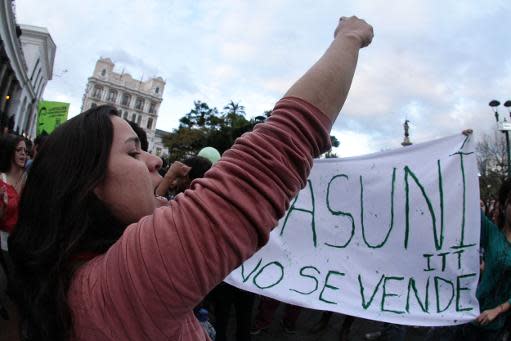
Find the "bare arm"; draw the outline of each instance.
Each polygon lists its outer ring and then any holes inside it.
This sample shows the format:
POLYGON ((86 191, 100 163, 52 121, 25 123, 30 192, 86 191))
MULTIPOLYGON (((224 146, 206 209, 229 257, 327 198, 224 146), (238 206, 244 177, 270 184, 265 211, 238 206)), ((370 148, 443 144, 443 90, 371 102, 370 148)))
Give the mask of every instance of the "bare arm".
POLYGON ((174 182, 180 177, 186 176, 189 172, 191 168, 187 166, 180 162, 176 161, 171 166, 158 186, 156 190, 156 195, 161 196, 165 196, 168 190, 174 186, 174 182))
POLYGON ((335 32, 334 39, 330 46, 321 58, 289 89, 285 96, 291 96, 303 99, 319 108, 331 121, 335 120, 345 101, 353 78, 357 62, 359 49, 370 44, 373 37, 373 32, 372 27, 362 20, 355 17, 346 18, 342 17, 335 32))
POLYGON ((476 321, 480 323, 482 325, 486 325, 490 323, 494 320, 501 314, 506 312, 511 308, 511 304, 507 301, 503 303, 492 309, 489 309, 484 311, 477 317, 476 321))

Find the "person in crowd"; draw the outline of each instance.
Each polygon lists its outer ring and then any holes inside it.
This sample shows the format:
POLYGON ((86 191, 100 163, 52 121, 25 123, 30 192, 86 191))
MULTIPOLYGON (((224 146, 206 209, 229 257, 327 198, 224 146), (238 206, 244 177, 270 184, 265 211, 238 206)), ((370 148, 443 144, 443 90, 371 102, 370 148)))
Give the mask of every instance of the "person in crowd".
MULTIPOLYGON (((214 329, 216 332, 216 341, 227 341, 227 329, 230 317, 230 313, 231 307, 234 307, 236 314, 236 340, 241 341, 250 341, 250 326, 252 318, 252 309, 254 298, 252 293, 239 289, 224 282, 222 282, 209 293, 205 300, 214 308, 214 329)), ((165 194, 170 188, 172 198, 189 188, 193 180, 202 178, 205 174, 213 165, 211 160, 201 156, 192 156, 180 162, 174 162, 166 173, 156 192, 157 195, 165 196, 165 194)), ((201 305, 195 311, 199 311, 203 304, 201 305)))
POLYGON ((10 316, 5 306, 6 306, 7 298, 6 292, 7 288, 7 276, 4 270, 4 266, 0 266, 0 317, 5 320, 9 320, 10 316))
MULTIPOLYGON (((340 331, 340 336, 339 341, 348 341, 352 326, 356 318, 353 316, 348 315, 344 315, 343 322, 340 331)), ((324 330, 328 325, 332 316, 335 314, 329 311, 324 311, 321 316, 320 320, 314 325, 312 327, 310 330, 311 333, 316 334, 324 330)))
POLYGON ((44 133, 42 133, 34 139, 34 142, 32 152, 32 159, 34 159, 38 156, 37 155, 41 149, 44 145, 48 137, 48 134, 44 133))
POLYGON ((506 208, 505 206, 508 194, 511 192, 511 181, 504 181, 501 185, 498 192, 497 197, 492 206, 494 207, 492 215, 494 218, 490 220, 500 229, 505 229, 506 225, 506 208))
MULTIPOLYGON (((269 297, 261 296, 257 314, 255 319, 253 329, 249 332, 253 335, 258 335, 263 331, 268 329, 272 323, 275 313, 281 302, 269 297)), ((284 303, 284 315, 281 323, 285 332, 289 334, 296 334, 296 323, 302 310, 301 307, 290 304, 284 303)))
POLYGON ((38 136, 34 139, 33 147, 32 147, 30 155, 30 159, 27 160, 26 164, 25 169, 27 173, 29 172, 33 161, 37 156, 38 152, 40 151, 44 144, 48 136, 49 135, 44 132, 38 136))
POLYGON ((499 212, 496 216, 498 226, 488 219, 485 215, 481 213, 481 238, 480 247, 484 250, 482 263, 483 269, 476 294, 479 302, 481 314, 471 323, 455 327, 434 328, 428 333, 427 340, 444 341, 484 341, 497 340, 505 334, 505 323, 510 316, 511 304, 511 179, 506 179, 499 190, 498 201, 499 212))
MULTIPOLYGON (((32 159, 34 144, 29 138, 25 137, 24 138, 24 139, 26 147, 27 159, 26 163, 30 160, 32 159)), ((25 163, 25 167, 26 169, 26 165, 25 163)))
POLYGON ((506 329, 502 338, 502 341, 507 341, 511 340, 511 316, 509 316, 506 325, 506 329))
POLYGON ((0 247, 1 251, 0 256, 0 264, 2 273, 0 287, 0 314, 4 319, 8 319, 9 315, 2 302, 6 302, 4 294, 9 287, 8 278, 12 272, 12 264, 8 252, 8 248, 7 244, 9 236, 13 231, 17 221, 19 197, 23 189, 25 181, 25 173, 24 169, 27 157, 26 145, 23 137, 7 134, 0 137, 0 247))
POLYGON ((235 336, 235 341, 251 341, 250 329, 252 318, 253 305, 255 297, 252 293, 235 287, 225 282, 223 282, 216 286, 208 296, 208 298, 214 308, 215 318, 214 325, 216 332, 216 341, 226 341, 231 309, 234 308, 236 321, 235 336))
MULTIPOLYGON (((254 297, 252 293, 239 289, 224 282, 222 282, 207 295, 206 301, 211 304, 214 310, 214 329, 216 332, 216 341, 227 341, 227 329, 230 317, 230 308, 234 307, 236 314, 236 340, 241 341, 250 341, 250 326, 252 318, 252 309, 254 297)), ((193 156, 187 158, 181 162, 175 162, 170 166, 163 179, 160 183, 156 191, 157 195, 164 196, 170 189, 172 198, 189 188, 193 180, 204 177, 205 173, 212 167, 212 163, 209 159, 199 156, 193 156)), ((199 311, 203 304, 201 304, 194 310, 199 311)))
POLYGON ((384 322, 381 330, 367 333, 364 336, 366 340, 390 341, 404 341, 406 336, 407 328, 401 325, 390 323, 384 322))
POLYGON ((208 170, 212 167, 212 163, 206 158, 199 156, 191 156, 181 162, 173 162, 155 191, 158 196, 167 197, 170 189, 170 197, 174 197, 183 192, 190 187, 192 181, 199 178, 202 178, 206 172, 208 170))
POLYGON ((192 188, 168 202, 156 197, 155 191, 161 180, 158 170, 162 160, 142 150, 137 135, 112 106, 97 106, 67 121, 53 132, 33 164, 21 199, 18 223, 9 241, 9 252, 14 262, 16 285, 15 298, 19 308, 25 338, 31 340, 208 340, 192 310, 211 289, 267 242, 270 233, 289 206, 290 201, 306 183, 314 158, 330 149, 329 131, 348 95, 360 49, 370 44, 373 36, 371 25, 355 17, 343 18, 338 23, 332 43, 320 59, 293 85, 276 105, 269 119, 241 137, 203 177, 193 182, 192 188))
POLYGON ((18 208, 19 198, 25 184, 26 178, 25 169, 25 165, 27 158, 27 153, 25 141, 23 137, 9 134, 3 136, 0 140, 0 199, 0 236, 4 259, 7 258, 7 241, 8 237, 13 231, 18 219, 18 208))
POLYGON ((468 340, 495 340, 497 335, 504 333, 506 320, 510 316, 509 312, 511 307, 511 179, 507 179, 502 185, 499 191, 498 200, 499 213, 497 221, 498 226, 491 222, 485 215, 481 215, 481 246, 484 250, 484 271, 481 275, 481 279, 477 291, 477 297, 479 301, 481 313, 476 320, 476 323, 466 325, 463 330, 463 339, 468 340))
POLYGON ((159 174, 163 177, 164 177, 170 167, 169 163, 169 159, 165 158, 166 157, 161 157, 162 163, 162 165, 159 170, 159 174))

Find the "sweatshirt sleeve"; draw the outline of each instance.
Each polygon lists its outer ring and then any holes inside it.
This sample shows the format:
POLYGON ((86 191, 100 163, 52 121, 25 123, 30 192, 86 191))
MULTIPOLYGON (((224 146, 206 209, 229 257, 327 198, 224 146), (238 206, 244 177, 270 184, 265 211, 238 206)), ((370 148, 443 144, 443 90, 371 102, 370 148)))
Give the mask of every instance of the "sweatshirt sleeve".
MULTIPOLYGON (((191 188, 171 202, 169 206, 156 209, 153 215, 142 218, 137 224, 130 225, 117 243, 98 261, 93 262, 95 271, 85 271, 90 277, 87 282, 94 283, 93 295, 105 309, 124 309, 142 325, 164 325, 169 319, 178 320, 200 302, 204 296, 228 274, 267 242, 270 233, 288 208, 290 200, 304 187, 315 157, 329 150, 331 122, 315 107, 301 99, 289 97, 278 102, 271 116, 265 123, 257 125, 253 131, 238 138, 232 148, 224 153, 220 161, 206 173, 205 177, 193 182, 191 188)), ((101 318, 113 319, 113 314, 104 313, 101 318)), ((118 323, 132 323, 128 320, 118 323)))

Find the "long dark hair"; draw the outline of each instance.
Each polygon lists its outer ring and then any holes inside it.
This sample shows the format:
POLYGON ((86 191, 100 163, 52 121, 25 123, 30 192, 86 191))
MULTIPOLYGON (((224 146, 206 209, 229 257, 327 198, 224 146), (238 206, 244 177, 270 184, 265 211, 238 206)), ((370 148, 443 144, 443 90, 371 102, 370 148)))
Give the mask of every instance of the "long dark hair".
POLYGON ((499 228, 503 229, 506 222, 506 214, 505 216, 506 209, 506 205, 507 201, 511 199, 511 179, 506 179, 502 184, 499 189, 498 196, 498 209, 499 209, 496 223, 499 228))
POLYGON ((199 156, 192 156, 182 161, 183 163, 191 168, 188 174, 190 181, 192 181, 198 178, 202 178, 207 171, 212 167, 212 163, 209 159, 199 156))
POLYGON ((16 147, 20 141, 24 141, 23 137, 11 134, 7 134, 0 138, 0 172, 8 172, 10 168, 15 155, 16 147))
POLYGON ((72 334, 72 317, 67 300, 67 294, 73 273, 77 266, 77 257, 86 253, 100 254, 105 252, 121 235, 125 227, 112 215, 106 206, 94 193, 94 188, 104 179, 113 138, 113 127, 110 116, 118 114, 113 106, 100 106, 89 110, 71 119, 57 128, 48 138, 38 157, 34 160, 20 203, 19 219, 14 232, 9 239, 9 252, 14 264, 14 278, 15 298, 21 312, 22 332, 25 340, 68 340, 72 334))

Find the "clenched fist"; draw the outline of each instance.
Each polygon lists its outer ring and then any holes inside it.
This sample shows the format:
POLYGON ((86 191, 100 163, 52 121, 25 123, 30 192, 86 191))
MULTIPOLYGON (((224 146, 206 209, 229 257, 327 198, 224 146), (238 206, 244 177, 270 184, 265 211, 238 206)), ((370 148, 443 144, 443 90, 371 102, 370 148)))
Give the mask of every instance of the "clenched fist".
POLYGON ((368 46, 371 42, 374 36, 373 27, 363 20, 355 16, 350 17, 341 17, 338 25, 334 33, 334 37, 342 36, 351 37, 357 39, 360 43, 361 48, 368 46))

